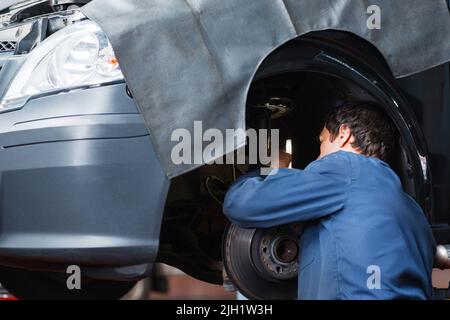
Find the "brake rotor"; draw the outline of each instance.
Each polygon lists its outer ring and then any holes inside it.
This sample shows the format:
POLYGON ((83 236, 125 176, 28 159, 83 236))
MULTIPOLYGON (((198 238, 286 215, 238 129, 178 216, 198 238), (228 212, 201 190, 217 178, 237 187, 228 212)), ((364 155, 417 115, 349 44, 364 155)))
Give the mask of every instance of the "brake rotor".
POLYGON ((299 251, 298 246, 298 238, 302 228, 300 224, 266 229, 244 229, 230 223, 225 231, 223 243, 223 259, 225 270, 231 281, 240 292, 249 299, 258 300, 289 300, 297 298, 297 276, 298 266, 297 259, 299 251))

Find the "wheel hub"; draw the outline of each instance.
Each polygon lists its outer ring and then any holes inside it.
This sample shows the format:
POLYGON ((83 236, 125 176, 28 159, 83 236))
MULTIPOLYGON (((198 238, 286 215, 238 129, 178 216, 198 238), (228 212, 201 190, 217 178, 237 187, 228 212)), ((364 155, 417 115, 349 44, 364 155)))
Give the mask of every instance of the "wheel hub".
POLYGON ((298 242, 298 237, 302 229, 300 224, 267 229, 243 229, 231 224, 227 228, 224 235, 223 250, 224 267, 230 279, 240 292, 250 299, 295 299, 297 295, 297 258, 299 253, 298 242))
POLYGON ((297 275, 297 269, 298 243, 297 239, 298 235, 293 234, 287 227, 281 228, 268 229, 260 232, 261 236, 257 235, 254 239, 253 250, 257 250, 253 259, 255 265, 263 277, 269 280, 287 280, 295 278, 297 275))

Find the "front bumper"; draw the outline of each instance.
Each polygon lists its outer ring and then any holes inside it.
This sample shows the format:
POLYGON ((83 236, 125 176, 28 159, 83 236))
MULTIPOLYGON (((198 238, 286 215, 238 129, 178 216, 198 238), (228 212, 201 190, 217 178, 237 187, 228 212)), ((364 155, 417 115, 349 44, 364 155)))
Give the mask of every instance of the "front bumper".
POLYGON ((125 83, 32 99, 21 110, 0 114, 0 262, 4 265, 37 270, 62 270, 74 264, 84 267, 87 273, 97 278, 138 278, 148 273, 157 253, 161 219, 169 183, 154 151, 143 120, 131 98, 127 96, 125 83))

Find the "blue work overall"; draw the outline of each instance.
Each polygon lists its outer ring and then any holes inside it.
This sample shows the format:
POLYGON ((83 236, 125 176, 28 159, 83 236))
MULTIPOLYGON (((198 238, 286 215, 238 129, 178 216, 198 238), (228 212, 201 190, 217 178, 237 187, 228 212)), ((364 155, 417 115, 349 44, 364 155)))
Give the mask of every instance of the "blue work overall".
POLYGON ((349 152, 339 151, 311 163, 305 170, 281 169, 274 175, 261 176, 256 172, 241 177, 227 193, 224 204, 224 212, 233 223, 245 228, 266 228, 296 222, 305 222, 305 228, 300 238, 298 299, 432 299, 432 286, 431 277, 435 244, 427 219, 418 204, 403 191, 399 178, 387 164, 379 159, 349 152))

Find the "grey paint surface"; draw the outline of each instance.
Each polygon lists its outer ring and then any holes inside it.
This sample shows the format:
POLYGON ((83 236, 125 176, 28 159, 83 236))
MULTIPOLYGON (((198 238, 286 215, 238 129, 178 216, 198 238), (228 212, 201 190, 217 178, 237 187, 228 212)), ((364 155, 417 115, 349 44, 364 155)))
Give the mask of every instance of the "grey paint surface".
POLYGON ((0 114, 0 221, 0 260, 6 265, 32 268, 36 264, 41 264, 40 269, 73 264, 91 266, 87 271, 97 277, 110 273, 107 277, 115 279, 124 279, 139 277, 148 272, 157 254, 162 215, 169 183, 148 136, 144 121, 122 83, 108 86, 59 94, 30 100, 21 110, 0 114), (119 267, 115 270, 98 269, 99 267, 110 268, 119 267))
POLYGON ((1 0, 0 7, 0 11, 9 7, 14 4, 18 2, 18 0, 1 0))
MULTIPOLYGON (((83 8, 85 14, 101 25, 111 40, 131 90, 144 117, 157 152, 169 177, 175 176, 199 166, 202 159, 194 159, 194 164, 176 165, 171 160, 171 150, 177 142, 171 141, 171 134, 176 129, 183 128, 193 132, 193 122, 200 119, 203 123, 203 129, 216 128, 222 131, 228 128, 245 128, 244 109, 248 88, 259 65, 272 51, 284 43, 308 32, 329 29, 349 31, 373 43, 382 53, 396 77, 403 77, 443 63, 450 60, 450 17, 446 0, 369 0, 254 0, 250 1, 234 0, 141 0, 137 1, 115 0, 113 5, 107 0, 95 0, 83 8), (369 5, 378 5, 381 9, 381 30, 369 30, 366 23, 368 18, 367 9, 369 5)), ((245 141, 238 141, 236 147, 243 145, 245 141)))

